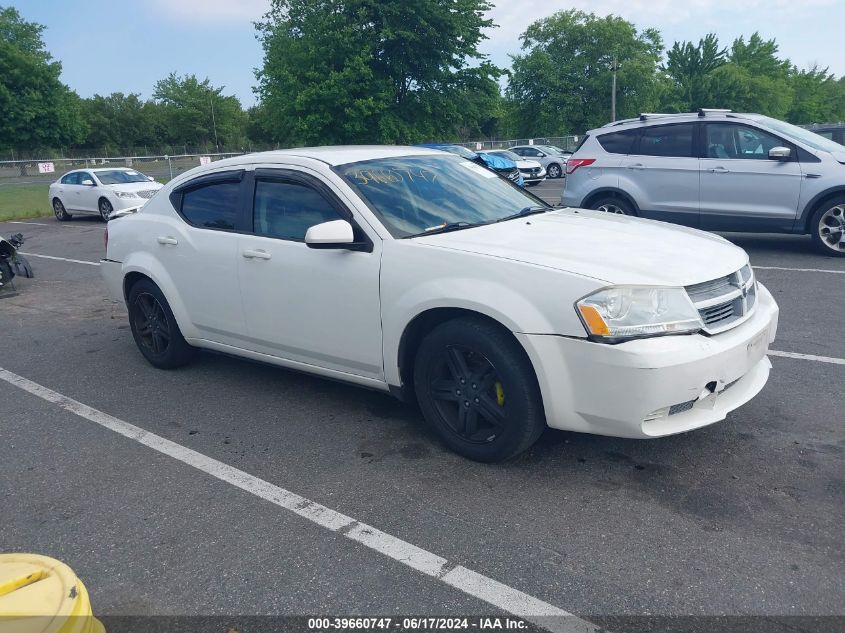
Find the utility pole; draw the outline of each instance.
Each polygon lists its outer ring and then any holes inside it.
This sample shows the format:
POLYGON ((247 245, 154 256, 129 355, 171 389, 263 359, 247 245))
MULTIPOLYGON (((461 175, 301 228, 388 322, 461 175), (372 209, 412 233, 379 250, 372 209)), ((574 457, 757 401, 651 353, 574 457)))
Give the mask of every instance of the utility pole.
POLYGON ((614 122, 616 121, 616 96, 617 74, 619 67, 616 56, 614 56, 611 67, 612 73, 612 87, 611 110, 611 121, 614 122))
POLYGON ((209 94, 209 100, 211 109, 211 113, 215 140, 216 153, 220 154, 219 153, 219 146, 217 133, 216 126, 212 96, 212 92, 210 89, 209 94))

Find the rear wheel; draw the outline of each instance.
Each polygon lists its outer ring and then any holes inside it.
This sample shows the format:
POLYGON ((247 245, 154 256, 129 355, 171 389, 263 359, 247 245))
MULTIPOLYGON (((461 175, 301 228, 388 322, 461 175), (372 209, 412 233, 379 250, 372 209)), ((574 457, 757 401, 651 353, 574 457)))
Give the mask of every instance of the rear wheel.
POLYGON ((597 210, 613 214, 628 215, 635 215, 633 208, 627 201, 622 198, 613 196, 608 196, 597 200, 590 204, 591 209, 597 210))
POLYGON ((177 368, 189 362, 193 356, 194 350, 184 339, 169 305, 160 289, 150 279, 141 279, 130 288, 128 306, 130 325, 135 342, 144 357, 154 366, 165 369, 177 368))
POLYGON ((541 397, 532 365, 524 351, 511 334, 495 324, 479 318, 460 318, 440 325, 427 335, 420 344, 415 361, 414 379, 416 395, 424 416, 447 446, 464 457, 481 462, 495 462, 507 459, 524 451, 536 441, 546 426, 541 397))
POLYGON ((810 225, 812 237, 817 250, 829 256, 845 256, 845 196, 841 196, 824 203, 814 214, 810 225))
POLYGON ((549 178, 555 179, 561 177, 562 173, 562 169, 560 165, 556 163, 553 163, 548 166, 547 170, 547 174, 549 178))
POLYGON ((55 216, 59 221, 65 221, 69 220, 73 217, 69 214, 68 214, 62 202, 59 198, 54 198, 52 204, 55 216))

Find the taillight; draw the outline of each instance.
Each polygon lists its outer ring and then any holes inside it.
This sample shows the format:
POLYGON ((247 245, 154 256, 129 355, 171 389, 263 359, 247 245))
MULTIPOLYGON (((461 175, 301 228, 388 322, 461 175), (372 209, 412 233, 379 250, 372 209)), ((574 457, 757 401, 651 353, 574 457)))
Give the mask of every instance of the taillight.
POLYGON ((588 166, 594 163, 596 159, 580 159, 570 158, 566 165, 566 173, 571 175, 575 171, 580 167, 584 166, 588 166))

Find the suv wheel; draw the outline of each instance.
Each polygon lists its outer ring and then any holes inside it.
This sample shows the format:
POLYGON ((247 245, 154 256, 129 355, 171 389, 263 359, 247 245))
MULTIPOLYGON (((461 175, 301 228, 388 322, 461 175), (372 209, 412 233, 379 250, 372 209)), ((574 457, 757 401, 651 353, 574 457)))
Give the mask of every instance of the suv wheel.
POLYGON ((553 163, 548 166, 547 170, 547 174, 549 178, 553 179, 560 178, 562 174, 562 169, 560 165, 556 163, 553 163))
POLYGON ((590 204, 590 208, 608 213, 633 216, 635 214, 633 208, 627 201, 622 198, 613 196, 599 198, 590 204))
POLYGON ((447 446, 464 457, 481 462, 498 462, 514 456, 529 448, 539 437, 546 425, 541 396, 532 365, 524 351, 511 334, 495 324, 479 318, 460 318, 441 324, 426 336, 421 343, 415 359, 414 380, 415 392, 424 416, 447 446))
POLYGON ((840 196, 825 203, 814 213, 810 227, 813 240, 818 251, 830 256, 845 256, 845 196, 840 196))

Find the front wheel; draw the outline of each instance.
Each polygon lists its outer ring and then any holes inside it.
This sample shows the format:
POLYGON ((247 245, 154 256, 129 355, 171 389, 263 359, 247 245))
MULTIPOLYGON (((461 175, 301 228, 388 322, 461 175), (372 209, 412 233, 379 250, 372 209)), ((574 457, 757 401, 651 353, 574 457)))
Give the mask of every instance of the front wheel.
POLYGON ((62 202, 59 198, 55 198, 52 204, 55 216, 58 221, 67 221, 73 217, 69 214, 68 214, 62 202))
POLYGON ((499 462, 523 452, 535 442, 546 426, 542 400, 532 365, 523 349, 510 333, 495 324, 479 318, 460 318, 441 324, 426 336, 421 343, 415 360, 414 377, 415 390, 423 415, 447 446, 464 457, 481 462, 499 462))
POLYGON ((106 198, 102 198, 99 200, 98 207, 100 216, 103 221, 108 222, 109 219, 113 211, 113 208, 110 202, 106 198))
POLYGON ((813 242, 817 250, 829 256, 845 256, 845 195, 829 201, 822 205, 814 214, 810 225, 813 242))
POLYGON ((623 199, 616 197, 605 197, 597 200, 590 205, 591 209, 602 211, 607 213, 623 215, 635 215, 633 209, 629 203, 623 199))
POLYGON ((131 331, 136 344, 143 355, 152 365, 164 369, 177 368, 189 362, 193 356, 194 350, 184 339, 171 309, 163 294, 156 284, 147 278, 134 283, 129 293, 128 308, 131 331))
POLYGON ((561 177, 562 173, 562 169, 560 165, 556 163, 553 163, 548 166, 547 170, 547 174, 549 178, 555 179, 561 177))

